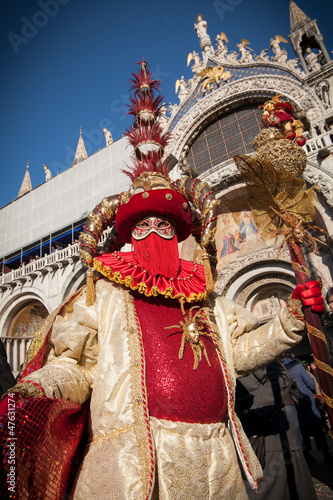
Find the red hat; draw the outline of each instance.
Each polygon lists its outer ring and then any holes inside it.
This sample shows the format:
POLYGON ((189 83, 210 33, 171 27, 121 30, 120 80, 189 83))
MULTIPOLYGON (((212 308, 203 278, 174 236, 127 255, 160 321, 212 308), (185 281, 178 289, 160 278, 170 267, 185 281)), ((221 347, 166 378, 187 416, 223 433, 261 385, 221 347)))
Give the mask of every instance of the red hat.
POLYGON ((153 190, 148 190, 131 196, 128 201, 122 204, 119 208, 116 215, 116 226, 120 239, 126 243, 131 243, 131 232, 133 225, 140 217, 150 215, 157 215, 171 220, 175 224, 178 241, 183 241, 191 234, 192 228, 192 219, 190 207, 183 197, 172 189, 157 189, 153 190))

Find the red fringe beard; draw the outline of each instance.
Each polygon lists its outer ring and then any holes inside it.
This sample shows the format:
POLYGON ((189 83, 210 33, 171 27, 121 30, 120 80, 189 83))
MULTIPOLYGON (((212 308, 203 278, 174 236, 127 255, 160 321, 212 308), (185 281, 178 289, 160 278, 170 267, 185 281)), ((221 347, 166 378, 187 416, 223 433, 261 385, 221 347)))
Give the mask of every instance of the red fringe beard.
POLYGON ((154 233, 152 233, 142 240, 135 240, 132 236, 132 247, 135 255, 142 269, 147 271, 151 276, 162 275, 166 277, 173 278, 177 276, 180 265, 177 234, 171 240, 167 240, 154 233))

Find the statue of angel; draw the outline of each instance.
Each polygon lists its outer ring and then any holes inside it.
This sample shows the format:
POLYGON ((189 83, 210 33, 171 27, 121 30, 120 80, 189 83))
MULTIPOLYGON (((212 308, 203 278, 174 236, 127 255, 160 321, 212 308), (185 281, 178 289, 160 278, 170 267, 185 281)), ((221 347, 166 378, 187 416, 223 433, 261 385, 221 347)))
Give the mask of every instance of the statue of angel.
POLYGON ((198 53, 194 51, 188 54, 187 61, 187 67, 193 59, 193 64, 191 68, 193 73, 198 73, 202 68, 202 62, 198 53))
POLYGON ((221 32, 221 33, 217 35, 216 40, 217 44, 217 48, 214 55, 219 56, 220 59, 225 59, 227 52, 228 54, 228 49, 224 42, 228 43, 228 39, 225 33, 221 32))
POLYGON ((167 107, 166 103, 163 103, 161 106, 161 110, 160 114, 158 118, 158 122, 162 128, 162 129, 166 126, 169 121, 169 117, 167 117, 167 107))
POLYGON ((254 50, 249 47, 246 46, 251 44, 251 43, 245 39, 241 39, 241 42, 238 44, 236 44, 237 48, 238 48, 240 53, 241 53, 241 57, 239 60, 239 62, 244 63, 248 63, 253 61, 253 59, 252 54, 248 51, 252 51, 254 50))
POLYGON ((289 42, 282 36, 280 35, 275 35, 275 37, 270 39, 270 47, 274 53, 274 57, 272 57, 272 61, 279 63, 285 63, 287 59, 288 55, 286 50, 285 49, 280 47, 280 42, 287 43, 289 42))
POLYGON ((184 78, 184 76, 182 76, 181 79, 177 79, 176 83, 175 84, 175 91, 176 95, 178 93, 178 96, 180 100, 180 102, 183 102, 185 98, 186 98, 190 91, 188 87, 188 85, 184 78))

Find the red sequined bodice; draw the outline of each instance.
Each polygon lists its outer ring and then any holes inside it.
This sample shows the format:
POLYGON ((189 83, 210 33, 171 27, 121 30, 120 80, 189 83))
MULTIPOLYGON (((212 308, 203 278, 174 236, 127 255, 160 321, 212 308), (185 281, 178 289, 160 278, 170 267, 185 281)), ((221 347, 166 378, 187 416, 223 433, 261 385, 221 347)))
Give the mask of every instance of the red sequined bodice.
MULTIPOLYGON (((225 416, 227 405, 227 395, 221 367, 215 347, 211 339, 201 336, 206 348, 211 367, 210 368, 203 354, 197 370, 193 370, 194 357, 190 344, 186 344, 183 359, 179 359, 178 355, 181 344, 182 332, 181 328, 165 329, 165 327, 178 324, 183 318, 179 302, 161 297, 148 297, 135 293, 135 306, 141 326, 144 346, 146 367, 146 378, 149 414, 157 418, 192 423, 213 423, 221 421, 225 416)), ((194 304, 186 304, 187 311, 194 304)))

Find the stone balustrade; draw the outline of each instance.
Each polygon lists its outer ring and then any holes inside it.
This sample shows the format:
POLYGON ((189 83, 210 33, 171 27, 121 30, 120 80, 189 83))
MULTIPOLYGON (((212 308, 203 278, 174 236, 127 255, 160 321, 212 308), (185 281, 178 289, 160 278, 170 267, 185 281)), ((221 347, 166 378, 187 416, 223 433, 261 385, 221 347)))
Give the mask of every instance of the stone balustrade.
POLYGON ((320 151, 329 149, 333 150, 333 130, 329 131, 315 137, 308 139, 303 148, 308 156, 317 155, 320 151))
POLYGON ((57 267, 61 268, 66 261, 71 262, 79 258, 79 243, 75 243, 63 249, 57 250, 50 254, 35 260, 25 265, 23 265, 18 268, 0 276, 0 287, 18 280, 26 280, 31 276, 40 273, 46 272, 57 267))
MULTIPOLYGON (((33 275, 41 273, 45 273, 56 268, 61 268, 67 262, 71 263, 80 256, 79 250, 80 244, 75 242, 74 244, 68 245, 66 248, 57 250, 50 254, 35 260, 25 265, 21 265, 18 269, 13 270, 0 276, 0 287, 4 287, 11 282, 22 280, 27 280, 33 275)), ((102 235, 99 244, 103 245, 111 229, 106 229, 102 235)))

